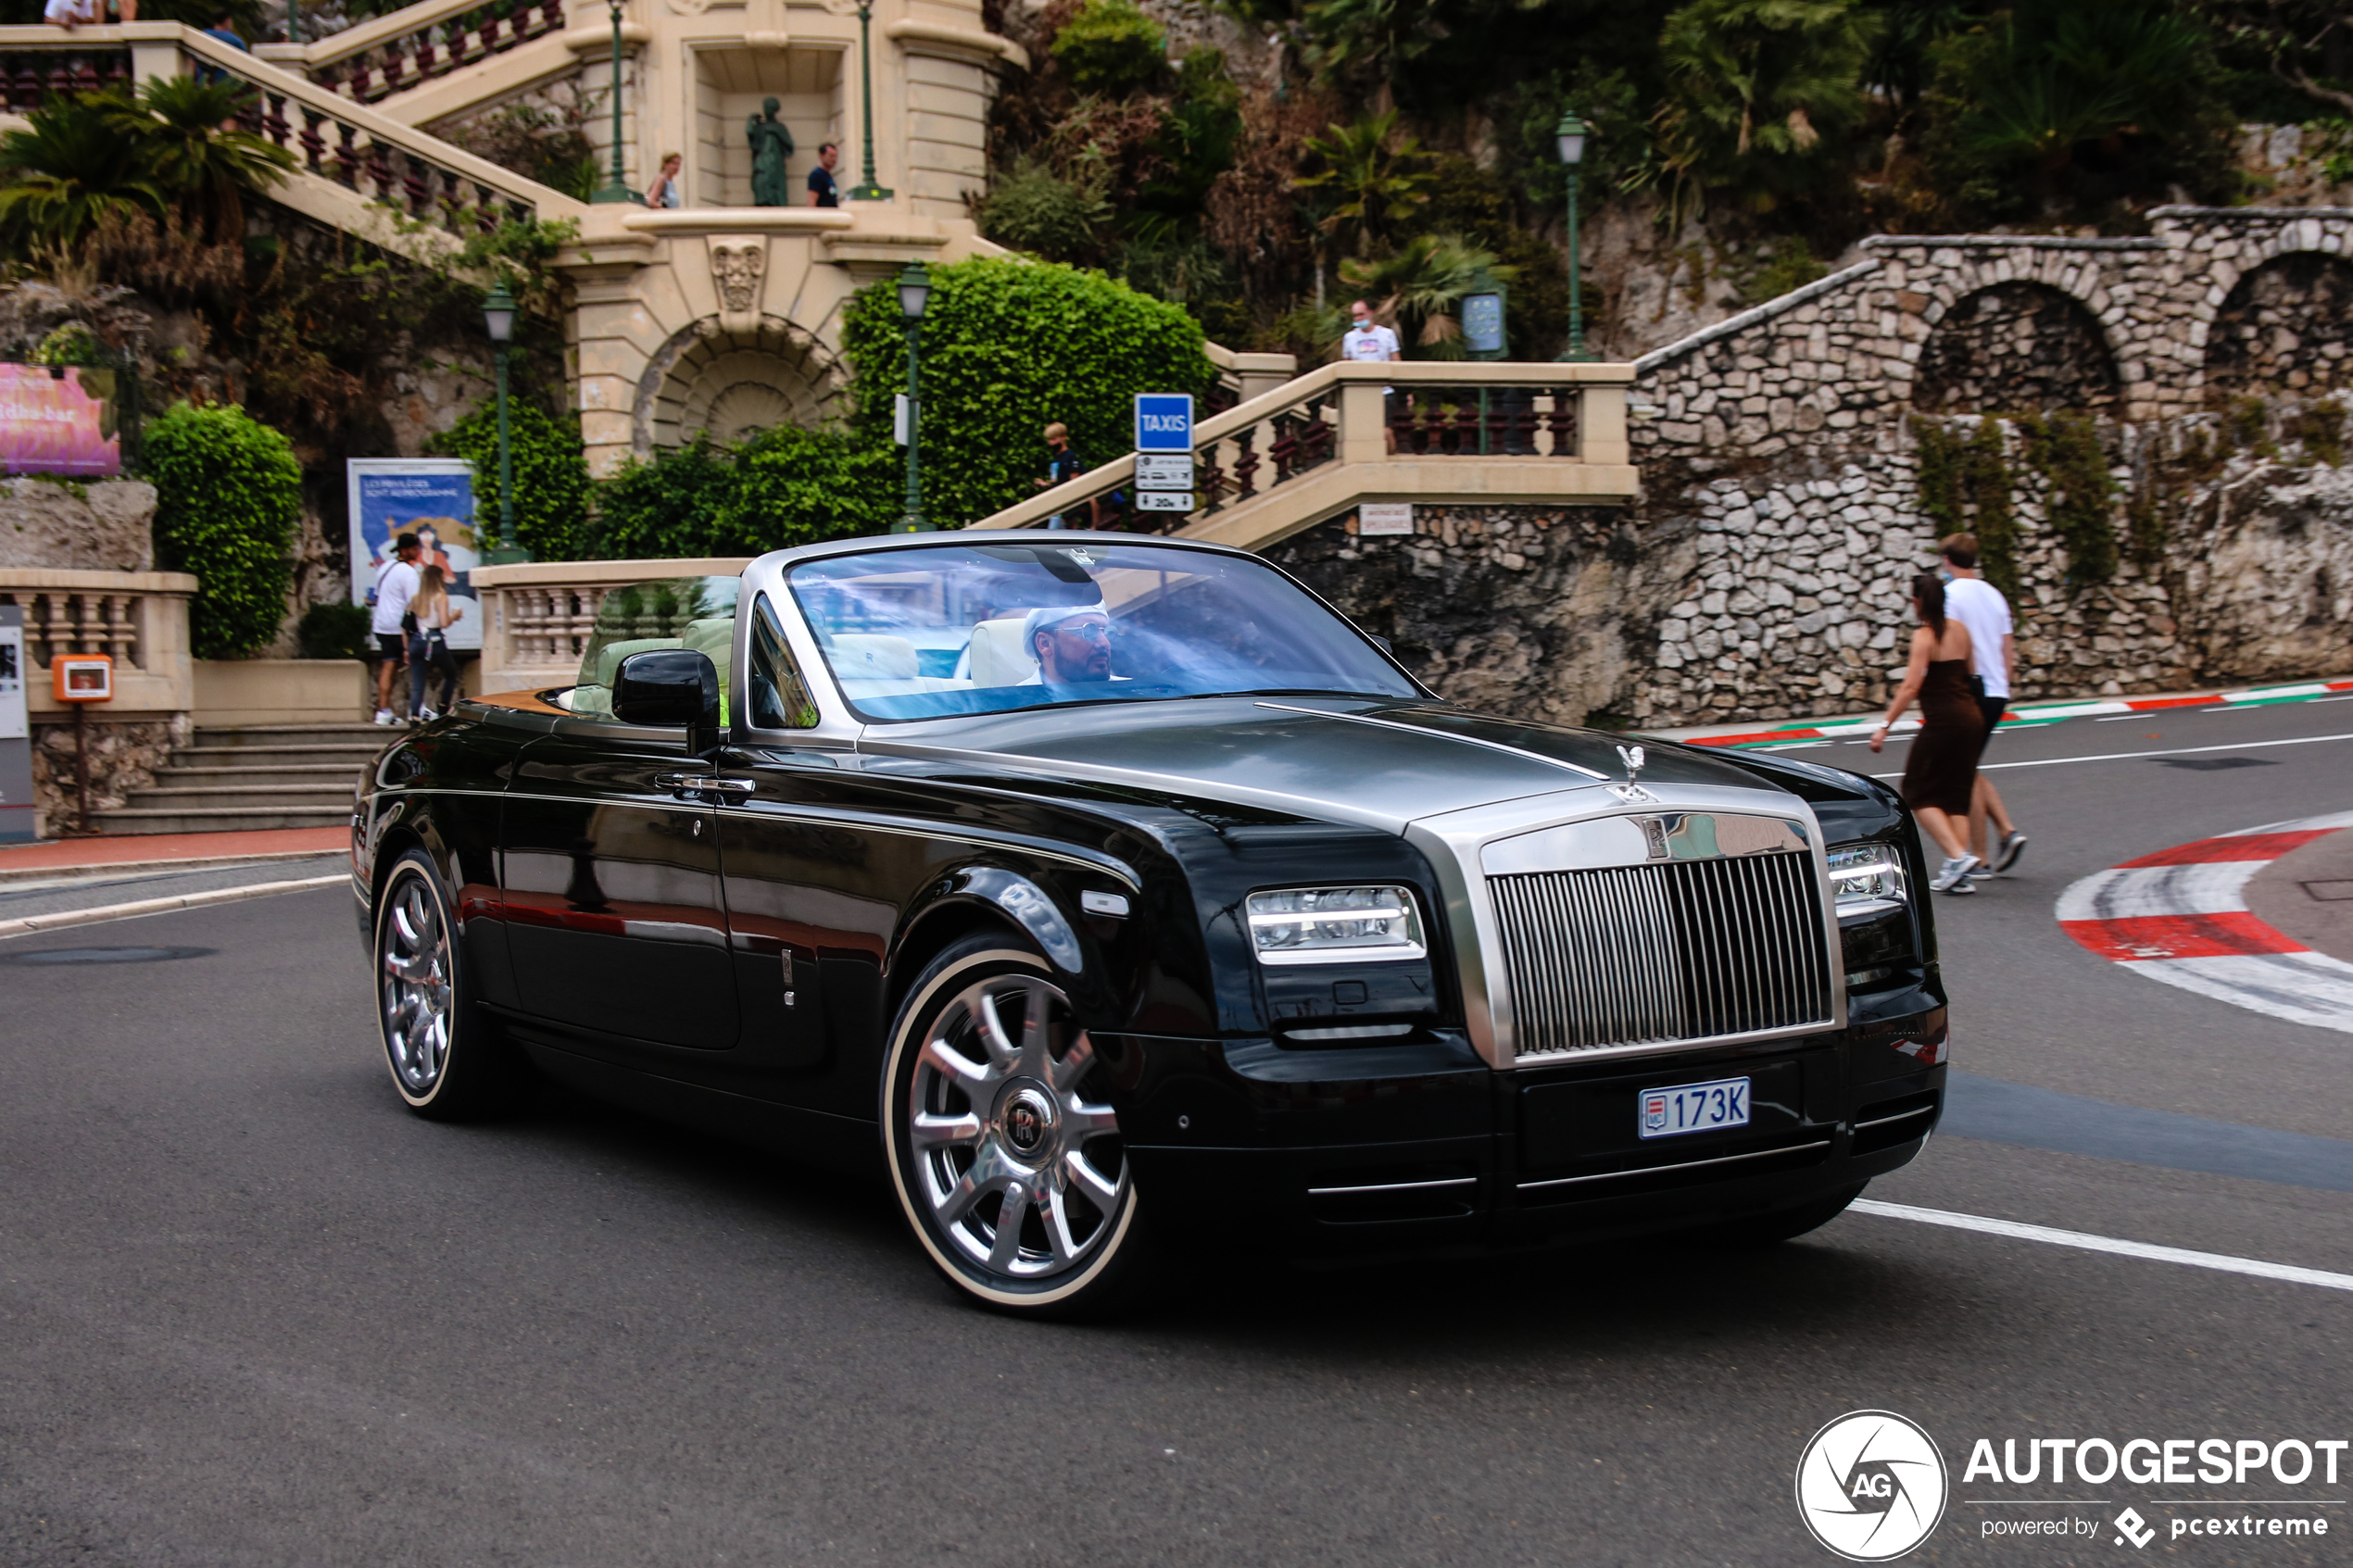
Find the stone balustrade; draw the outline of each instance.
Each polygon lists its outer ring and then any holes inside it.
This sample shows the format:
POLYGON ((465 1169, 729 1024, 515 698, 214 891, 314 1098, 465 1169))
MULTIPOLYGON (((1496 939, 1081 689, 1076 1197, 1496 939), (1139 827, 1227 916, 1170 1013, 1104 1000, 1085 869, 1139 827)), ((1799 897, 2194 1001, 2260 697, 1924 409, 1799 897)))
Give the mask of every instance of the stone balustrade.
POLYGON ((474 569, 469 579, 482 596, 484 621, 481 689, 487 694, 572 685, 607 595, 632 583, 694 576, 731 576, 740 573, 753 557, 686 559, 531 563, 474 569))
MULTIPOLYGON (((1190 513, 1125 512, 1125 526, 1149 527, 1164 515, 1165 532, 1258 550, 1366 501, 1444 502, 1463 499, 1580 505, 1623 502, 1637 489, 1626 433, 1625 400, 1632 368, 1622 364, 1413 362, 1327 365, 1198 424, 1193 450, 1197 508, 1190 513)), ((1095 503, 1125 491, 1135 507, 1134 458, 1123 456, 1062 485, 970 525, 986 529, 1041 527, 1060 514, 1084 526, 1095 503)))
POLYGON ((185 713, 194 707, 194 671, 188 630, 188 601, 199 587, 196 577, 180 572, 138 572, 0 568, 0 603, 23 608, 25 654, 33 668, 27 672, 28 708, 36 721, 64 710, 52 695, 47 668, 58 654, 105 654, 114 660, 116 696, 96 710, 107 719, 185 713))

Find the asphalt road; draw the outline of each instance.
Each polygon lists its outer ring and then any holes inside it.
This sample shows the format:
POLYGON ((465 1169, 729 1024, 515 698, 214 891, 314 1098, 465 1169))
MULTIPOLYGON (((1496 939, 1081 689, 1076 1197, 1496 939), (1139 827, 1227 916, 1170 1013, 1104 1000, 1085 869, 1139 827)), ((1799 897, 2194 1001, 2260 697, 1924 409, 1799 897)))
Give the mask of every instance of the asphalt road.
MULTIPOLYGON (((885 1191, 743 1153, 551 1090, 511 1123, 450 1129, 409 1118, 384 1081, 347 896, 333 889, 0 942, 0 1564, 1334 1563, 1827 1563, 1793 1505, 1792 1476, 1806 1437, 1843 1411, 1885 1408, 1921 1423, 1953 1468, 1952 1506, 1914 1562, 2344 1562, 2352 1555, 2353 1453, 2335 1484, 2019 1485, 1962 1477, 1977 1438, 2353 1438, 2353 1293, 1851 1212, 1799 1244, 1729 1258, 1657 1244, 1548 1259, 1299 1276, 1202 1272, 1194 1284, 1130 1322, 1079 1329, 1012 1323, 952 1302, 903 1235, 885 1191), (2329 1537, 2118 1542, 2105 1522, 2129 1503, 2164 1532, 2211 1499, 2261 1499, 2249 1515, 2333 1516, 2329 1537), (1987 1521, 2073 1514, 2100 1522, 2095 1537, 1987 1539, 1987 1521), (27 954, 100 946, 202 949, 138 964, 24 963, 27 954)), ((1964 1084, 1956 1126, 1873 1198, 2243 1258, 2353 1273, 2353 1037, 2267 1018, 2134 976, 2063 937, 2051 906, 2071 879, 2186 839, 2353 805, 2353 706, 2070 722, 1996 739, 1993 761, 2018 763, 2197 745, 2244 749, 2007 768, 1995 775, 2033 841, 2018 874, 1940 905, 1964 1084)), ((1843 743, 1801 754, 1872 771, 1901 766, 1843 743)))

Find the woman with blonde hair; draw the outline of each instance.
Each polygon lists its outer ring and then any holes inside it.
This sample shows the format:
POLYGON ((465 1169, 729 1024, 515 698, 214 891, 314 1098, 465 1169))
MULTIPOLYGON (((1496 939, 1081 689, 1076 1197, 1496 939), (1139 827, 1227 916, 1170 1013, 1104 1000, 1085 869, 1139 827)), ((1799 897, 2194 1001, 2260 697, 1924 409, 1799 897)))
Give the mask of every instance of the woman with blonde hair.
POLYGON ((423 566, 418 588, 409 605, 416 629, 409 639, 409 660, 410 674, 409 721, 429 721, 448 710, 454 700, 460 679, 458 664, 447 643, 446 631, 464 616, 464 607, 448 593, 447 575, 438 565, 423 566), (439 672, 443 682, 438 709, 424 706, 429 668, 439 672))
POLYGON ((1959 895, 1974 892, 1969 877, 1982 864, 1968 848, 1967 829, 1985 723, 1969 681, 1972 649, 1968 627, 1946 612, 1944 583, 1931 574, 1919 574, 1911 582, 1912 608, 1919 623, 1913 633, 1905 673, 1885 717, 1869 740, 1872 752, 1880 751, 1891 728, 1917 697, 1921 707, 1922 727, 1913 739, 1901 784, 1901 797, 1946 858, 1930 885, 1938 892, 1959 895))

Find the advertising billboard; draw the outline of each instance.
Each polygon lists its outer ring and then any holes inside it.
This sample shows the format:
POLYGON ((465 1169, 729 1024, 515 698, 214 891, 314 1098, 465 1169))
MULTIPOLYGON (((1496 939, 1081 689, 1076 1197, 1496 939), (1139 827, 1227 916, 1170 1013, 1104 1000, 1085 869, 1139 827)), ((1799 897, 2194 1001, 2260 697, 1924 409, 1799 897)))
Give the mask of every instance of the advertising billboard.
POLYGON ((57 375, 48 366, 0 363, 0 465, 6 474, 59 474, 91 479, 120 476, 122 465, 116 391, 117 374, 114 370, 67 367, 57 375))
POLYGON ((424 552, 419 563, 441 566, 448 583, 453 604, 462 614, 446 633, 452 650, 478 650, 482 645, 482 611, 470 574, 480 562, 475 534, 472 465, 462 459, 349 459, 347 466, 352 603, 373 604, 377 582, 393 562, 393 542, 402 533, 416 533, 424 552))

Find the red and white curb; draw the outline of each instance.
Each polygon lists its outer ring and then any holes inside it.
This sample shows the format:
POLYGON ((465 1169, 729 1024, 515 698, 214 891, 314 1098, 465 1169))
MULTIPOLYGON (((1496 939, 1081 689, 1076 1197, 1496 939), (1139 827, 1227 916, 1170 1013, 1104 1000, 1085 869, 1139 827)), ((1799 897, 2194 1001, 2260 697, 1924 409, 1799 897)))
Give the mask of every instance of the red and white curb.
POLYGON ((2155 980, 2285 1020, 2353 1033, 2353 965, 2311 949, 2277 931, 2250 912, 2243 894, 2246 884, 2271 861, 2324 834, 2353 824, 2353 811, 2267 824, 2146 855, 2071 884, 2059 897, 2056 912, 2064 931, 2090 950, 2155 980))
MULTIPOLYGON (((2185 695, 2030 703, 2010 709, 1999 726, 2005 732, 2080 718, 2188 709, 2262 707, 2353 696, 2353 678, 2185 695)), ((1732 734, 1688 736, 1688 744, 1709 746, 1762 747, 1868 736, 1879 725, 1874 716, 1732 734)), ((1918 719, 1900 720, 1890 731, 1898 736, 1919 728, 1918 719)))

